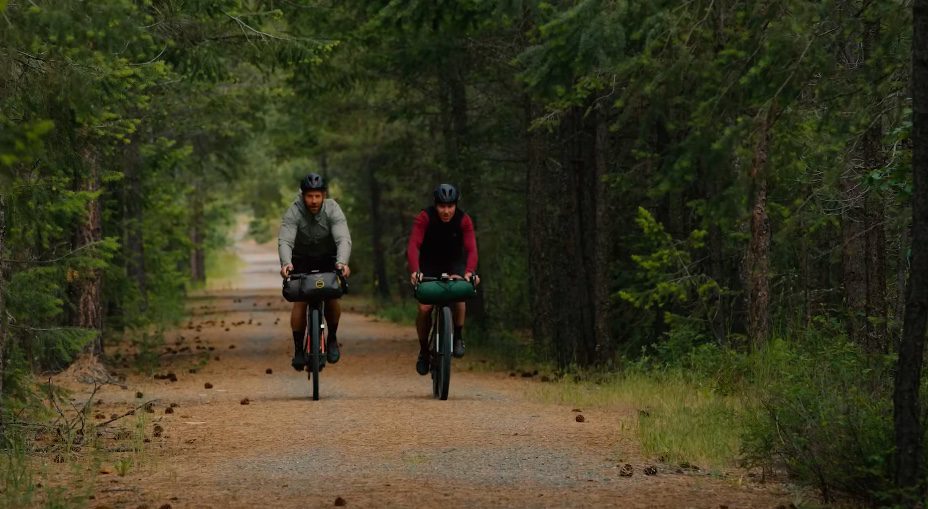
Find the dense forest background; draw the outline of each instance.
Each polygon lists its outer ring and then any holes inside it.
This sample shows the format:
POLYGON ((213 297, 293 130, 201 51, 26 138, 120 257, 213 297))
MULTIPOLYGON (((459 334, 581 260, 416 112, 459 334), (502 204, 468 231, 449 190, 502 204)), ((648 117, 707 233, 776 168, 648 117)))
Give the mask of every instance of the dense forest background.
POLYGON ((440 181, 458 185, 477 226, 483 294, 472 305, 473 340, 489 352, 528 355, 563 376, 590 377, 632 370, 683 372, 715 392, 749 394, 754 410, 745 425, 743 461, 786 472, 819 489, 826 503, 846 496, 877 505, 923 495, 925 474, 920 402, 921 348, 902 358, 906 284, 920 247, 912 221, 914 123, 928 106, 913 104, 914 79, 925 90, 925 23, 925 2, 904 0, 740 1, 358 1, 134 0, 30 2, 0 0, 0 358, 4 420, 38 403, 29 374, 65 368, 80 355, 106 359, 107 345, 130 340, 143 351, 161 340, 160 333, 183 316, 184 292, 205 280, 239 213, 251 216, 250 233, 260 241, 271 239, 302 175, 313 170, 326 176, 348 217, 355 243, 353 286, 389 308, 410 301, 403 251, 412 219, 440 181), (915 442, 901 452, 893 398, 897 359, 915 360, 914 392, 897 392, 896 405, 914 403, 915 442))

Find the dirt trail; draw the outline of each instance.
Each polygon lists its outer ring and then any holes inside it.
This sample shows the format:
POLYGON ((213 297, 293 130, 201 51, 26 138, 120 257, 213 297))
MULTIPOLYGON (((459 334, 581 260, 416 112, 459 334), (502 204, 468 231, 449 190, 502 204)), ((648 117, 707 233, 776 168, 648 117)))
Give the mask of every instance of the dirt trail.
POLYGON ((167 355, 163 373, 175 372, 177 382, 130 375, 127 389, 108 387, 101 395, 108 409, 124 409, 137 402, 135 391, 158 400, 148 426, 148 464, 124 476, 101 474, 92 507, 212 507, 331 507, 339 496, 350 507, 776 507, 787 498, 773 486, 752 485, 736 487, 734 481, 697 474, 681 474, 659 466, 658 476, 644 476, 642 470, 654 461, 641 457, 634 437, 620 429, 619 421, 634 409, 585 410, 586 423, 578 423, 570 407, 535 403, 524 395, 532 381, 511 378, 506 374, 454 372, 449 401, 432 400, 429 378, 416 376, 413 365, 417 347, 412 328, 382 322, 351 312, 344 314, 339 333, 343 354, 340 364, 327 366, 321 377, 322 400, 311 402, 307 377, 289 367, 290 347, 287 304, 280 298, 274 249, 240 241, 237 249, 247 264, 233 288, 191 298, 192 330, 185 327, 167 335, 170 348, 191 350, 167 355), (193 373, 188 371, 207 350, 212 359, 193 373), (633 477, 620 477, 619 462, 634 465, 633 477), (164 429, 162 437, 150 432, 156 423, 164 429), (173 414, 164 412, 174 402, 173 414))

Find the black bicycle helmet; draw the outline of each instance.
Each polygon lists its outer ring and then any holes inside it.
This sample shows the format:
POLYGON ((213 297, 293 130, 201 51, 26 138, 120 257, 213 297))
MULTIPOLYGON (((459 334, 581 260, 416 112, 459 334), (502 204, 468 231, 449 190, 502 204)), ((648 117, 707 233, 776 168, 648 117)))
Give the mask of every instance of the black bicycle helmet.
POLYGON ((302 192, 305 193, 311 190, 326 191, 327 189, 327 185, 325 179, 317 173, 310 173, 302 179, 300 186, 302 192))
POLYGON ((460 194, 455 186, 448 184, 440 184, 433 192, 435 204, 443 203, 445 204, 456 203, 460 200, 460 194))

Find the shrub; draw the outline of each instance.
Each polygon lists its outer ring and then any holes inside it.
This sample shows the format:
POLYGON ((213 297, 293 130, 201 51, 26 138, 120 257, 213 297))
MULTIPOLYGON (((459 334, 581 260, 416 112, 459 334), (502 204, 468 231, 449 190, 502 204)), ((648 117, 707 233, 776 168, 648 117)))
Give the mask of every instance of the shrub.
POLYGON ((846 340, 824 340, 791 347, 782 342, 774 342, 758 360, 758 366, 764 366, 764 372, 758 371, 758 387, 763 389, 757 411, 746 416, 743 452, 745 465, 784 470, 793 479, 818 489, 825 503, 846 498, 877 505, 889 495, 892 483, 891 464, 893 445, 891 379, 887 374, 888 359, 872 360, 846 340))

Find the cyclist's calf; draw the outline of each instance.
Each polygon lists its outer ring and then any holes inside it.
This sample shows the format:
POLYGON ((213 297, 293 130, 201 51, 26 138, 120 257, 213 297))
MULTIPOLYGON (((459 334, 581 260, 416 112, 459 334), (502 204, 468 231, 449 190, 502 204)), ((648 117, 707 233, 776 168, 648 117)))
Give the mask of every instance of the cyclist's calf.
POLYGON ((306 327, 307 302, 294 302, 292 307, 290 320, 291 326, 291 330, 296 331, 303 331, 306 327))
MULTIPOLYGON (((307 302, 294 302, 292 307, 290 320, 291 324, 292 331, 302 331, 306 329, 307 302)), ((325 318, 327 323, 330 328, 337 328, 341 313, 340 303, 338 299, 325 300, 325 318)))

